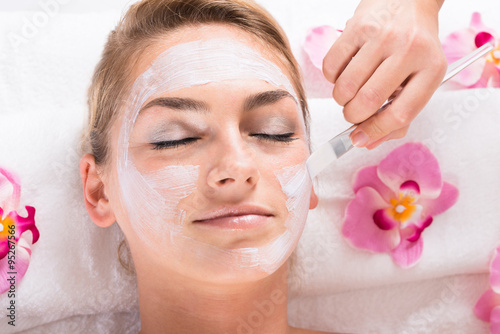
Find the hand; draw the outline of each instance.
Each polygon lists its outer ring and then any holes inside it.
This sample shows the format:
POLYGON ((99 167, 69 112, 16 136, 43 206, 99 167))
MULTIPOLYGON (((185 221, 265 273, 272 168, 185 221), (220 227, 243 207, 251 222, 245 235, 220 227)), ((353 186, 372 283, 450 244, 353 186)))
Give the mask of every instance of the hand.
POLYGON ((344 116, 347 121, 359 125, 351 135, 351 140, 355 146, 372 149, 387 140, 405 137, 410 123, 424 107, 440 84, 447 69, 447 64, 438 35, 438 12, 444 0, 362 0, 356 10, 353 17, 347 22, 345 30, 336 41, 324 59, 323 70, 326 79, 334 83, 333 97, 343 108, 344 116), (397 95, 391 105, 383 111, 373 115, 392 94, 397 95))

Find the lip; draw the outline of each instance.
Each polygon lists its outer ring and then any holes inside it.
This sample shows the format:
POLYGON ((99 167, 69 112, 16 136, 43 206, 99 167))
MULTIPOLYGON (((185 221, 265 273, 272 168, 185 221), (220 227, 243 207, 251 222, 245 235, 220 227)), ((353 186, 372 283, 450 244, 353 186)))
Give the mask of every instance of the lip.
POLYGON ((256 205, 244 205, 242 206, 226 206, 203 214, 200 218, 193 221, 193 223, 202 225, 208 227, 214 227, 230 229, 249 229, 264 225, 274 216, 270 210, 256 205))

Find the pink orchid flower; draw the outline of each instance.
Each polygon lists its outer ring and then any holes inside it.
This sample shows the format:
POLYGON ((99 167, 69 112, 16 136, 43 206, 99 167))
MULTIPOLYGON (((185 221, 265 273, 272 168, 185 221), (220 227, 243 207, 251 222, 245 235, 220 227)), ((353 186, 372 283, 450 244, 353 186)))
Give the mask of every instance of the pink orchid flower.
POLYGON ((0 294, 9 290, 13 284, 18 284, 25 274, 29 264, 31 253, 30 244, 27 237, 23 232, 31 231, 32 237, 32 244, 38 240, 39 236, 39 232, 34 222, 35 208, 26 205, 27 217, 20 217, 15 210, 19 204, 20 194, 20 183, 18 177, 4 169, 0 168, 0 194, 10 193, 5 200, 0 199, 0 294))
POLYGON ((495 44, 495 49, 484 58, 477 61, 450 80, 459 88, 471 88, 500 87, 500 36, 492 29, 483 24, 480 13, 474 12, 469 27, 452 33, 445 38, 442 44, 445 55, 449 63, 453 62, 469 53, 488 42, 495 44))
POLYGON ((341 31, 327 25, 326 25, 313 28, 309 31, 304 44, 304 50, 308 56, 312 63, 317 69, 322 70, 323 60, 334 43, 340 35, 341 31))
POLYGON ((490 266, 490 287, 480 298, 476 304, 474 310, 475 315, 480 319, 486 322, 490 322, 490 332, 494 334, 500 334, 500 255, 499 257, 500 250, 500 246, 496 250, 490 266))
POLYGON ((363 249, 378 253, 390 253, 394 262, 401 267, 408 267, 414 265, 420 259, 423 248, 422 232, 433 223, 433 217, 445 211, 455 204, 458 198, 458 189, 452 185, 442 181, 440 169, 437 160, 427 147, 420 143, 407 143, 392 151, 378 166, 369 166, 360 170, 355 177, 353 188, 356 195, 347 207, 342 232, 354 247, 363 249))
POLYGON ((306 88, 311 92, 312 97, 330 97, 334 87, 332 83, 327 80, 323 74, 322 68, 323 64, 323 60, 334 43, 339 36, 341 31, 337 30, 330 26, 325 25, 310 29, 303 45, 304 55, 305 53, 304 61, 301 65, 304 71, 304 80, 306 88))

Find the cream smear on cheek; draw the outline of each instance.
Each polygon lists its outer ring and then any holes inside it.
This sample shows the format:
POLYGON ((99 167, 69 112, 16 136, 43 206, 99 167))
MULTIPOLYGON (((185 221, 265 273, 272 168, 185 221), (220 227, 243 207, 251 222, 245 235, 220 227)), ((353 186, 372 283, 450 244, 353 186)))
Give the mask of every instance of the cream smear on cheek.
MULTIPOLYGON (((133 86, 124 116, 117 147, 117 170, 119 183, 121 187, 121 200, 127 212, 130 223, 139 238, 159 256, 170 262, 177 261, 185 267, 193 266, 203 273, 225 273, 231 275, 240 272, 248 272, 249 267, 265 273, 272 273, 284 263, 293 250, 302 232, 308 211, 311 182, 304 163, 299 165, 284 168, 275 173, 287 198, 288 215, 285 232, 267 244, 256 248, 222 249, 193 239, 183 234, 182 226, 186 211, 178 208, 180 201, 194 192, 198 181, 200 166, 169 166, 153 171, 138 171, 129 150, 129 140, 140 109, 148 100, 166 93, 188 87, 227 80, 243 79, 252 80, 261 80, 288 91, 297 99, 293 86, 277 66, 246 45, 228 37, 190 42, 177 45, 167 50, 159 56, 148 70, 138 77, 133 86)), ((299 105, 296 110, 302 116, 299 105)))

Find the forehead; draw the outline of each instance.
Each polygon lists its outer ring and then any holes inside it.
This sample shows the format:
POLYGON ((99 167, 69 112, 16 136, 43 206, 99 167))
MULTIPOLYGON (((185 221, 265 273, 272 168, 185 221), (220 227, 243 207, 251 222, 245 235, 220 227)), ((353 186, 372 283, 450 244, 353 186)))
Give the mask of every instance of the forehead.
MULTIPOLYGON (((211 82, 220 82, 228 80, 260 80, 287 91, 297 100, 297 96, 289 75, 283 68, 277 58, 276 52, 272 53, 260 43, 259 39, 237 28, 221 25, 203 25, 205 26, 187 27, 169 34, 168 38, 160 39, 152 46, 145 49, 141 58, 134 68, 139 73, 135 79, 128 97, 124 102, 122 115, 118 141, 119 147, 119 160, 128 160, 128 143, 134 124, 141 109, 146 103, 167 93, 194 86, 204 85, 211 82)), ((298 113, 300 108, 296 104, 298 113)))
POLYGON ((171 32, 160 38, 146 49, 142 53, 140 58, 135 65, 132 74, 132 82, 148 70, 158 57, 167 50, 178 45, 201 40, 220 39, 232 39, 235 43, 243 44, 255 51, 263 58, 275 64, 288 79, 291 83, 292 81, 289 69, 288 69, 281 60, 282 56, 254 35, 247 32, 239 28, 225 24, 216 23, 212 24, 207 24, 183 27, 171 32))

